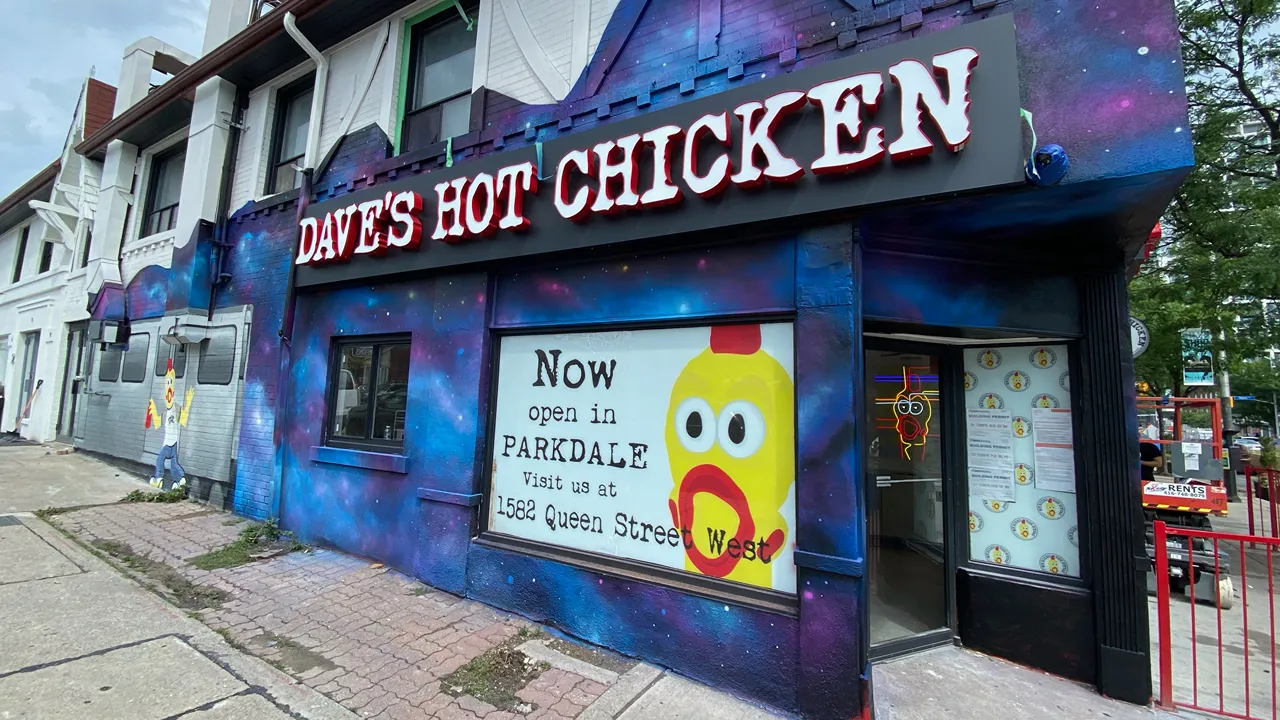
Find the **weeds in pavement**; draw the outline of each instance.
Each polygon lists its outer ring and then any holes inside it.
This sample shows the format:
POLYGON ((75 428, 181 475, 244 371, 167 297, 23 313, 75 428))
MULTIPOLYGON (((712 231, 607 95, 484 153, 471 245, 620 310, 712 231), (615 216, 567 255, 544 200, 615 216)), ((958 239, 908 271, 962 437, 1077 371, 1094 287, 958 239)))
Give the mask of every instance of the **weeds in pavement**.
POLYGON ((292 533, 280 529, 273 518, 266 523, 252 524, 242 529, 237 540, 223 547, 188 560, 191 564, 203 570, 212 570, 233 567, 249 563, 255 560, 296 551, 304 551, 310 548, 298 541, 292 533))
POLYGON ((39 518, 48 522, 51 517, 71 511, 75 509, 70 507, 47 507, 45 508, 36 510, 35 515, 39 518))
POLYGON ((178 606, 188 609, 196 610, 217 607, 231 597, 225 592, 216 588, 195 584, 167 565, 135 552, 127 543, 114 540, 97 539, 89 543, 96 549, 114 558, 126 567, 160 585, 166 589, 178 606))
POLYGON ((233 526, 244 522, 244 518, 238 518, 234 517, 220 523, 224 526, 233 526))
POLYGON ((186 487, 174 487, 169 490, 158 493, 147 492, 136 488, 119 501, 122 503, 174 503, 182 501, 186 498, 186 487))
POLYGON ((527 712, 537 709, 517 698, 516 693, 543 672, 550 668, 550 664, 533 660, 518 650, 517 646, 528 640, 543 636, 539 630, 525 627, 515 637, 487 651, 440 680, 440 686, 443 691, 452 696, 470 695, 501 710, 527 712))

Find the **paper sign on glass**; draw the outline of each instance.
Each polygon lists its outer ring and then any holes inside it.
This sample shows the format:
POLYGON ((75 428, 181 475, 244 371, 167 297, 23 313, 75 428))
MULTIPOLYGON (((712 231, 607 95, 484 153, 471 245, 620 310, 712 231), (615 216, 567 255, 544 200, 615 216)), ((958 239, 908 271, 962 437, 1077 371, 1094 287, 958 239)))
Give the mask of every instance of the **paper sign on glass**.
POLYGON ((1034 453, 1036 470, 1035 485, 1039 489, 1055 492, 1076 493, 1072 424, 1071 411, 1067 409, 1033 408, 1034 453))
POLYGON ((968 461, 970 467, 994 468, 1008 471, 1012 471, 1013 461, 1013 445, 1010 431, 1011 413, 1006 411, 997 411, 978 409, 968 409, 967 415, 968 461))
POLYGON ((1010 502, 1015 501, 1015 483, 1012 471, 990 468, 970 467, 968 472, 969 480, 969 491, 971 495, 997 501, 1010 502))

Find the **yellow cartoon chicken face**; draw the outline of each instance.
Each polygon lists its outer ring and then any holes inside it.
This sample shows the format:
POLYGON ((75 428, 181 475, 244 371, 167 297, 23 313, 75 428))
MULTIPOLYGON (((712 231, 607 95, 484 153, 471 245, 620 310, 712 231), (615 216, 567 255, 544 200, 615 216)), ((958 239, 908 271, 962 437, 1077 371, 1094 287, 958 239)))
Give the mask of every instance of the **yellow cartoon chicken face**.
POLYGON ((794 389, 785 367, 761 349, 760 327, 756 325, 713 327, 710 347, 688 363, 674 384, 667 416, 665 439, 675 487, 668 502, 674 525, 685 539, 685 567, 690 571, 765 587, 773 587, 772 561, 790 540, 790 529, 780 511, 794 483, 794 389))
POLYGON ((165 386, 164 395, 167 408, 173 408, 175 393, 174 387, 175 383, 175 375, 172 360, 169 360, 168 367, 165 377, 165 386))

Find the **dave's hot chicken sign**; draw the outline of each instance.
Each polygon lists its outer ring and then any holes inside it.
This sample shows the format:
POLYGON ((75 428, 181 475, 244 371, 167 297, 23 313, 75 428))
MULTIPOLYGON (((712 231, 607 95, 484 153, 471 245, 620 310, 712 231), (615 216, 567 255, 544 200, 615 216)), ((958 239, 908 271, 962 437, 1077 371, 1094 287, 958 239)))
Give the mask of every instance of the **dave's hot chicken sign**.
MULTIPOLYGON (((314 268, 397 254, 430 255, 440 247, 441 258, 410 263, 428 268, 751 222, 1019 181, 1021 162, 1016 63, 1011 20, 999 18, 783 75, 548 142, 541 149, 523 148, 397 179, 317 205, 302 222, 295 264, 314 268)), ((303 285, 326 281, 322 276, 299 276, 303 285)), ((375 269, 339 273, 344 277, 377 274, 375 269)))

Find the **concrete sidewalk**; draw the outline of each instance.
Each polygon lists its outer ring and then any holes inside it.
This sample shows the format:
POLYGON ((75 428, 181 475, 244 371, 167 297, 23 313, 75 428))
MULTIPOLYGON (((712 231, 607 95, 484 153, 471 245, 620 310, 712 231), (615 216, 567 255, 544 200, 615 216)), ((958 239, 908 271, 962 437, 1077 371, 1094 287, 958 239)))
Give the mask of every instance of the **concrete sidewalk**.
POLYGON ((126 579, 101 560, 79 548, 34 516, 4 515, 0 517, 0 685, 0 718, 39 718, 46 720, 93 718, 129 718, 138 720, 178 717, 213 719, 249 718, 265 720, 295 718, 334 719, 355 717, 348 711, 313 690, 297 684, 261 660, 240 654, 210 629, 126 579))

